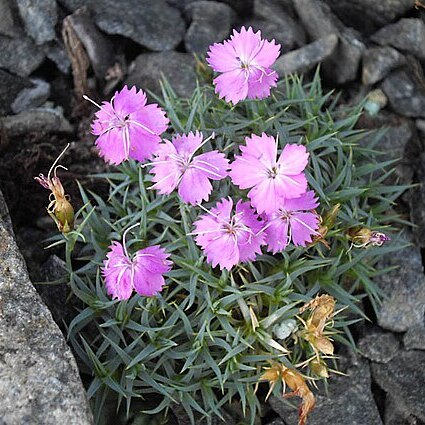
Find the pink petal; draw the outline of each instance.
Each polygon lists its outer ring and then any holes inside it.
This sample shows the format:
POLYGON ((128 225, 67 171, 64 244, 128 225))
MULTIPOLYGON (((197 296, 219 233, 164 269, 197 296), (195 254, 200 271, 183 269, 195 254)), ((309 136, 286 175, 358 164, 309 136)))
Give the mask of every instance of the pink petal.
POLYGON ((283 208, 288 211, 305 211, 312 210, 318 207, 319 203, 314 191, 307 191, 306 193, 297 198, 285 199, 284 203, 283 208))
POLYGON ((296 175, 302 173, 307 165, 309 156, 308 152, 306 150, 305 146, 292 144, 286 144, 282 152, 278 161, 280 168, 281 173, 288 175, 296 175))
POLYGON ((153 134, 159 135, 166 131, 169 121, 164 112, 157 104, 151 104, 147 105, 131 114, 131 120, 136 122, 149 129, 150 131, 143 130, 140 126, 141 130, 150 134, 155 133, 153 134))
POLYGON ((205 175, 210 179, 215 180, 219 180, 224 178, 228 175, 227 171, 229 168, 229 161, 224 154, 217 151, 211 151, 206 153, 199 155, 193 158, 192 164, 196 167, 202 168, 205 175))
POLYGON ((260 214, 264 212, 268 214, 275 212, 282 204, 284 199, 281 195, 281 187, 279 187, 280 183, 276 179, 269 178, 265 179, 259 184, 255 186, 248 192, 248 196, 251 200, 252 204, 260 214))
POLYGON ((225 269, 229 270, 239 262, 239 251, 234 239, 230 234, 224 233, 221 237, 211 240, 205 250, 207 257, 207 261, 212 264, 213 267, 220 266, 220 270, 225 269))
POLYGON ((188 168, 184 173, 180 184, 179 185, 178 193, 185 202, 190 204, 195 205, 203 200, 207 201, 212 190, 212 186, 207 177, 203 172, 193 168, 188 168))
POLYGON ((237 70, 226 72, 214 79, 214 83, 216 87, 215 92, 219 94, 220 99, 224 97, 227 102, 231 102, 234 104, 236 104, 247 97, 248 89, 248 83, 245 77, 245 72, 241 69, 237 69, 237 70))
POLYGON ((213 70, 217 72, 228 72, 240 68, 240 64, 239 60, 237 60, 235 51, 231 42, 227 41, 222 42, 224 43, 216 43, 210 46, 208 51, 206 60, 213 70))
POLYGON ((241 146, 242 155, 236 157, 235 161, 231 164, 231 170, 229 174, 232 178, 232 182, 237 185, 243 190, 256 185, 268 178, 268 170, 273 168, 276 163, 277 148, 274 138, 263 133, 262 136, 252 135, 246 138, 246 146, 241 146))
POLYGON ((307 179, 303 173, 296 175, 279 175, 277 179, 275 179, 279 181, 278 186, 278 192, 281 197, 286 199, 291 198, 296 198, 302 195, 306 192, 307 188, 307 179))
POLYGON ((131 273, 131 262, 125 254, 121 243, 115 241, 109 248, 110 250, 107 254, 106 260, 104 262, 104 266, 102 269, 102 274, 104 278, 107 293, 113 297, 121 300, 130 298, 132 292, 131 273))
POLYGON ((198 149, 201 144, 203 140, 203 136, 201 132, 197 131, 195 133, 191 132, 187 135, 183 134, 178 134, 172 138, 172 142, 175 147, 176 151, 180 154, 184 154, 191 155, 198 149))
POLYGON ((271 87, 276 87, 276 82, 278 78, 278 74, 274 71, 267 69, 267 74, 262 75, 261 77, 257 74, 255 78, 250 78, 248 84, 249 84, 248 93, 248 99, 263 99, 269 96, 270 94, 271 87))
POLYGON ((106 162, 117 165, 124 161, 128 159, 127 154, 125 150, 124 137, 124 132, 119 128, 113 128, 97 138, 95 143, 99 151, 99 155, 104 158, 106 162))
POLYGON ((272 220, 266 224, 267 229, 264 231, 265 235, 266 242, 268 246, 268 250, 275 254, 284 250, 287 246, 289 242, 288 231, 288 220, 279 217, 272 220))
POLYGON ((154 273, 150 273, 145 270, 136 267, 134 277, 134 287, 137 293, 143 296, 151 297, 157 295, 163 288, 165 281, 162 275, 154 273))
POLYGON ((271 41, 265 40, 262 41, 263 44, 261 49, 255 56, 255 63, 265 68, 269 68, 276 60, 280 54, 280 44, 276 44, 274 39, 271 41))
POLYGON ((297 246, 306 246, 306 243, 312 243, 312 236, 316 234, 319 226, 319 220, 317 215, 313 213, 309 212, 303 213, 293 213, 290 219, 291 229, 292 242, 297 246))
POLYGON ((141 162, 152 158, 159 148, 161 140, 160 136, 156 135, 151 135, 136 127, 132 127, 129 129, 130 139, 130 157, 141 162))
POLYGON ((130 90, 126 85, 120 92, 116 92, 111 103, 113 105, 114 109, 119 116, 123 118, 128 115, 132 113, 145 106, 147 100, 146 95, 142 90, 138 90, 134 85, 130 90))
POLYGON ((243 63, 247 63, 259 49, 261 41, 261 32, 254 33, 252 27, 247 28, 242 27, 239 34, 235 29, 231 38, 231 43, 237 55, 243 63))

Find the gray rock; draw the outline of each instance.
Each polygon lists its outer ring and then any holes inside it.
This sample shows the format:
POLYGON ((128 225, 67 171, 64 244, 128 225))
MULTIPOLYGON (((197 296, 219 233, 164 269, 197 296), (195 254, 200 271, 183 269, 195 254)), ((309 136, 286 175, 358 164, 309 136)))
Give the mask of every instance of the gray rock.
POLYGON ((277 2, 273 0, 256 0, 254 5, 255 9, 255 19, 247 22, 245 25, 251 25, 255 28, 260 30, 265 39, 275 39, 281 46, 281 53, 287 52, 295 48, 303 46, 306 42, 306 35, 302 26, 287 12, 288 8, 281 2, 277 2))
POLYGON ((311 69, 321 62, 330 57, 333 53, 338 43, 338 37, 334 34, 332 34, 291 52, 286 53, 278 58, 273 67, 281 76, 296 72, 305 72, 311 69))
POLYGON ((371 40, 381 45, 389 45, 412 54, 421 59, 425 59, 425 24, 421 19, 409 18, 404 18, 393 24, 386 26, 380 30, 371 37, 371 40))
POLYGON ((330 9, 328 5, 321 1, 315 0, 293 0, 295 9, 304 27, 311 38, 315 40, 328 36, 331 34, 339 34, 339 25, 337 20, 330 9))
POLYGON ((0 35, 0 67, 4 68, 17 75, 25 77, 32 73, 37 68, 40 66, 44 59, 44 54, 41 49, 34 45, 30 38, 26 37, 12 38, 0 35))
POLYGON ((114 60, 114 56, 111 43, 106 38, 96 27, 87 9, 88 8, 81 8, 66 18, 84 47, 90 60, 94 72, 97 78, 103 80, 104 77, 107 71, 113 64, 114 60))
POLYGON ((167 4, 164 0, 127 0, 124 2, 118 2, 115 0, 104 0, 101 2, 91 1, 90 6, 94 9, 95 15, 95 21, 99 28, 109 34, 118 34, 129 38, 147 48, 156 51, 172 50, 182 41, 185 34, 185 23, 179 12, 175 9, 167 4))
POLYGON ((55 40, 50 42, 46 43, 42 46, 41 46, 45 54, 57 67, 62 73, 67 74, 69 73, 71 65, 69 58, 63 45, 61 41, 55 40))
POLYGON ((0 35, 3 35, 11 37, 15 37, 23 35, 23 30, 20 26, 17 9, 13 1, 11 0, 0 0, 0 9, 1 13, 0 26, 0 35))
POLYGON ((385 295, 380 309, 377 315, 378 323, 382 328, 397 332, 404 332, 416 324, 423 322, 425 310, 425 280, 420 249, 414 246, 409 246, 397 252, 386 254, 381 259, 378 264, 378 269, 383 270, 389 267, 396 267, 396 269, 385 273, 379 276, 374 279, 378 286, 385 295))
MULTIPOLYGON (((309 414, 308 421, 308 425, 382 425, 378 410, 374 402, 370 388, 371 384, 371 377, 368 363, 365 361, 359 361, 357 365, 353 365, 345 372, 350 376, 340 376, 334 375, 328 380, 329 386, 329 393, 327 396, 323 388, 315 393, 317 403, 315 409, 309 414)), ((269 401, 273 409, 284 421, 288 425, 297 425, 297 409, 290 408, 287 403, 283 399, 272 396, 269 401)))
POLYGON ((404 336, 403 339, 404 346, 406 350, 425 350, 425 323, 421 323, 414 326, 407 331, 404 336))
POLYGON ((344 29, 340 32, 338 45, 332 56, 325 62, 324 67, 326 78, 332 82, 332 84, 342 84, 357 79, 358 71, 365 46, 354 30, 348 29, 344 29))
POLYGON ((55 0, 16 0, 21 18, 24 22, 27 33, 29 34, 38 46, 44 43, 56 39, 55 26, 57 24, 58 16, 57 5, 55 0))
POLYGON ((58 0, 59 4, 66 9, 71 12, 74 12, 81 7, 89 5, 90 1, 84 0, 58 0))
POLYGON ((422 84, 410 70, 405 69, 401 69, 390 74, 384 81, 381 86, 382 89, 388 98, 391 108, 398 114, 409 117, 425 117, 425 88, 422 84))
POLYGON ((416 183, 420 184, 412 189, 411 188, 410 207, 411 220, 417 227, 414 231, 414 238, 417 245, 425 249, 425 211, 424 207, 425 203, 425 153, 423 152, 418 155, 417 162, 414 167, 416 183))
POLYGON ((343 20, 346 25, 361 29, 371 30, 391 22, 397 18, 405 14, 408 10, 413 8, 414 1, 410 0, 382 0, 378 1, 374 0, 325 0, 331 7, 334 12, 343 20))
POLYGON ((196 74, 194 68, 194 59, 191 54, 172 52, 164 52, 160 53, 151 53, 139 55, 131 65, 126 82, 129 86, 135 85, 140 88, 148 89, 158 94, 161 92, 160 85, 160 80, 163 75, 179 96, 185 97, 189 97, 192 93, 196 86, 196 74))
POLYGON ((41 265, 41 273, 43 280, 46 284, 36 284, 35 286, 43 301, 47 306, 52 314, 55 322, 59 324, 65 323, 69 323, 75 315, 75 307, 71 306, 68 301, 69 291, 68 285, 66 285, 66 269, 65 262, 56 255, 51 255, 46 262, 41 265), (53 283, 58 281, 62 283, 53 283))
POLYGON ((406 351, 402 350, 394 357, 392 361, 386 364, 373 363, 371 367, 373 379, 392 399, 396 404, 396 410, 416 417, 423 421, 425 420, 425 400, 424 396, 425 380, 425 352, 421 351, 406 351))
POLYGON ((0 116, 5 115, 12 112, 11 105, 15 99, 21 91, 32 86, 31 82, 27 79, 14 75, 0 69, 0 100, 1 98, 0 107, 0 116))
POLYGON ((364 51, 363 56, 362 83, 366 85, 372 85, 382 80, 393 70, 405 64, 405 58, 396 50, 391 47, 374 47, 364 51))
POLYGON ((55 425, 59 423, 74 425, 88 425, 93 423, 86 395, 79 376, 75 360, 60 331, 47 308, 43 303, 29 280, 25 263, 14 240, 10 227, 0 220, 0 297, 2 306, 0 316, 0 396, 2 401, 0 405, 0 416, 2 424, 36 424, 55 425))
POLYGON ((399 342, 392 332, 383 332, 378 329, 373 330, 368 332, 358 343, 358 347, 362 355, 372 361, 379 363, 387 363, 398 353, 399 347, 399 342))
POLYGON ((186 6, 185 13, 188 18, 191 22, 185 36, 185 47, 188 52, 206 53, 209 46, 215 42, 220 42, 229 36, 231 30, 234 12, 228 5, 214 1, 197 1, 186 6))
POLYGON ((303 24, 311 38, 314 40, 334 34, 339 35, 339 43, 333 54, 324 64, 324 69, 327 79, 333 83, 342 84, 356 79, 361 58, 365 47, 358 34, 353 30, 345 27, 339 19, 334 15, 327 4, 317 0, 294 0, 294 6, 303 24))
POLYGON ((32 132, 57 133, 73 133, 73 128, 63 115, 62 111, 58 108, 36 108, 25 111, 17 115, 7 116, 1 119, 1 125, 7 137, 14 137, 23 135, 32 132))
POLYGON ((400 406, 400 404, 397 399, 392 396, 387 394, 385 401, 385 410, 384 419, 385 425, 420 425, 418 419, 411 415, 408 411, 404 410, 404 406, 400 406))
POLYGON ((28 88, 24 88, 18 95, 13 102, 11 106, 12 109, 15 114, 22 112, 28 109, 35 108, 41 105, 49 98, 50 94, 50 84, 40 79, 31 79, 32 87, 28 88))

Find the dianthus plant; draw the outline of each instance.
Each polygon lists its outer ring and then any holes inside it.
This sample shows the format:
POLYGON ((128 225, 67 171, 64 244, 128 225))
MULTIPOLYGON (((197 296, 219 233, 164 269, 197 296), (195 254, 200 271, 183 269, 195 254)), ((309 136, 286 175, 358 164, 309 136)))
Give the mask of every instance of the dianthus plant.
POLYGON ((296 76, 279 81, 271 68, 280 47, 243 28, 225 43, 213 45, 206 60, 218 74, 213 86, 199 85, 189 99, 179 98, 166 82, 161 97, 148 99, 141 89, 123 87, 97 111, 92 128, 101 157, 116 167, 110 172, 95 176, 110 185, 106 199, 80 188, 84 206, 76 214, 75 229, 64 235, 69 282, 81 310, 69 325, 69 339, 92 380, 88 390, 99 423, 105 420, 103 405, 114 393, 118 408, 128 413, 162 415, 179 404, 193 423, 197 417, 222 417, 229 403, 238 403, 245 422, 253 424, 269 388, 277 396, 288 390, 301 397, 300 425, 314 406, 313 380, 332 378, 334 341, 353 342, 348 325, 364 316, 361 303, 366 295, 376 309, 381 295, 372 278, 378 273, 374 266, 381 255, 401 248, 397 237, 385 244, 399 217, 391 211, 395 200, 406 188, 391 182, 392 167, 375 148, 380 132, 375 137, 355 128, 362 107, 340 108, 333 94, 323 94, 318 75, 305 85, 296 76))

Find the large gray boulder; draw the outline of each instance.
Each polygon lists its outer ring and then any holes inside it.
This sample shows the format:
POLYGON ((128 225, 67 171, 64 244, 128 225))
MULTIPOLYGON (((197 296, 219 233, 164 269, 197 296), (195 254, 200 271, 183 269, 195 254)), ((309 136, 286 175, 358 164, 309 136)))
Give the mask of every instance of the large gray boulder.
POLYGON ((53 425, 61 424, 74 425, 87 425, 92 423, 92 417, 84 389, 81 382, 75 360, 58 327, 54 322, 50 312, 41 300, 29 279, 25 262, 15 242, 12 228, 3 199, 0 192, 0 400, 0 423, 6 425, 30 425, 34 424, 53 425))

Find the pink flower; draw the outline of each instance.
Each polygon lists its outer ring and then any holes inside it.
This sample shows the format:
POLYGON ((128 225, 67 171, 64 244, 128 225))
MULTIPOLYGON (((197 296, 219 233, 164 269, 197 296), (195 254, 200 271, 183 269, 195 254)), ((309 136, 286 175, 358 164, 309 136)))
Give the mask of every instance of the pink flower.
POLYGON ((178 187, 178 192, 181 198, 187 203, 194 205, 208 199, 212 190, 212 186, 209 180, 221 180, 227 176, 228 162, 224 154, 215 150, 200 155, 194 156, 195 152, 208 140, 202 141, 203 137, 202 133, 197 131, 194 135, 192 132, 187 135, 178 135, 172 138, 172 142, 165 140, 160 146, 156 153, 156 157, 152 163, 153 167, 151 171, 154 175, 152 180, 156 182, 152 187, 157 188, 161 194, 169 194, 178 187))
POLYGON ((263 230, 265 234, 268 246, 268 250, 274 254, 284 250, 291 240, 295 246, 306 246, 307 243, 312 243, 312 235, 318 235, 319 221, 318 215, 312 211, 319 206, 318 200, 315 196, 314 191, 309 191, 297 198, 291 199, 286 199, 284 205, 277 211, 268 216, 267 223, 263 230))
POLYGON ((195 240, 198 245, 203 249, 207 257, 207 261, 215 268, 218 264, 221 269, 225 268, 229 270, 238 263, 256 259, 256 254, 261 252, 260 246, 264 243, 264 235, 260 232, 262 227, 262 222, 258 220, 258 217, 248 203, 241 200, 236 204, 236 213, 233 213, 233 200, 223 198, 219 203, 206 214, 202 215, 194 224, 196 231, 192 234, 196 235, 195 240))
POLYGON ((272 42, 261 39, 261 32, 254 33, 250 26, 247 31, 243 26, 239 33, 235 30, 230 38, 222 43, 216 43, 209 48, 207 61, 214 71, 223 73, 213 80, 220 98, 224 97, 227 102, 232 102, 235 104, 242 100, 247 98, 254 99, 262 99, 270 95, 270 91, 271 87, 275 87, 278 76, 277 73, 270 68, 280 54, 280 44, 276 45, 274 39, 272 42))
POLYGON ((96 118, 92 124, 92 133, 98 137, 95 143, 99 150, 99 154, 109 163, 118 165, 129 157, 141 161, 151 157, 158 147, 161 140, 160 136, 167 128, 168 121, 163 110, 156 104, 146 105, 147 99, 145 93, 141 90, 137 91, 136 87, 129 88, 125 86, 120 92, 116 92, 110 102, 105 102, 100 106, 85 96, 84 98, 90 101, 101 109, 95 114, 96 118))
POLYGON ((303 145, 287 144, 277 160, 277 142, 274 138, 263 133, 262 136, 253 135, 246 138, 246 146, 241 146, 242 156, 236 156, 235 160, 231 165, 230 175, 234 184, 238 185, 242 189, 252 188, 248 194, 252 204, 259 213, 265 212, 270 213, 275 212, 286 199, 299 197, 307 190, 307 181, 303 171, 307 164, 309 155, 303 145))
POLYGON ((131 258, 128 254, 124 245, 115 240, 110 246, 102 271, 107 291, 112 297, 120 300, 129 299, 134 289, 139 295, 148 296, 153 296, 160 292, 165 283, 164 278, 162 274, 168 272, 171 268, 172 262, 167 259, 169 256, 164 249, 157 245, 140 250, 131 258))

